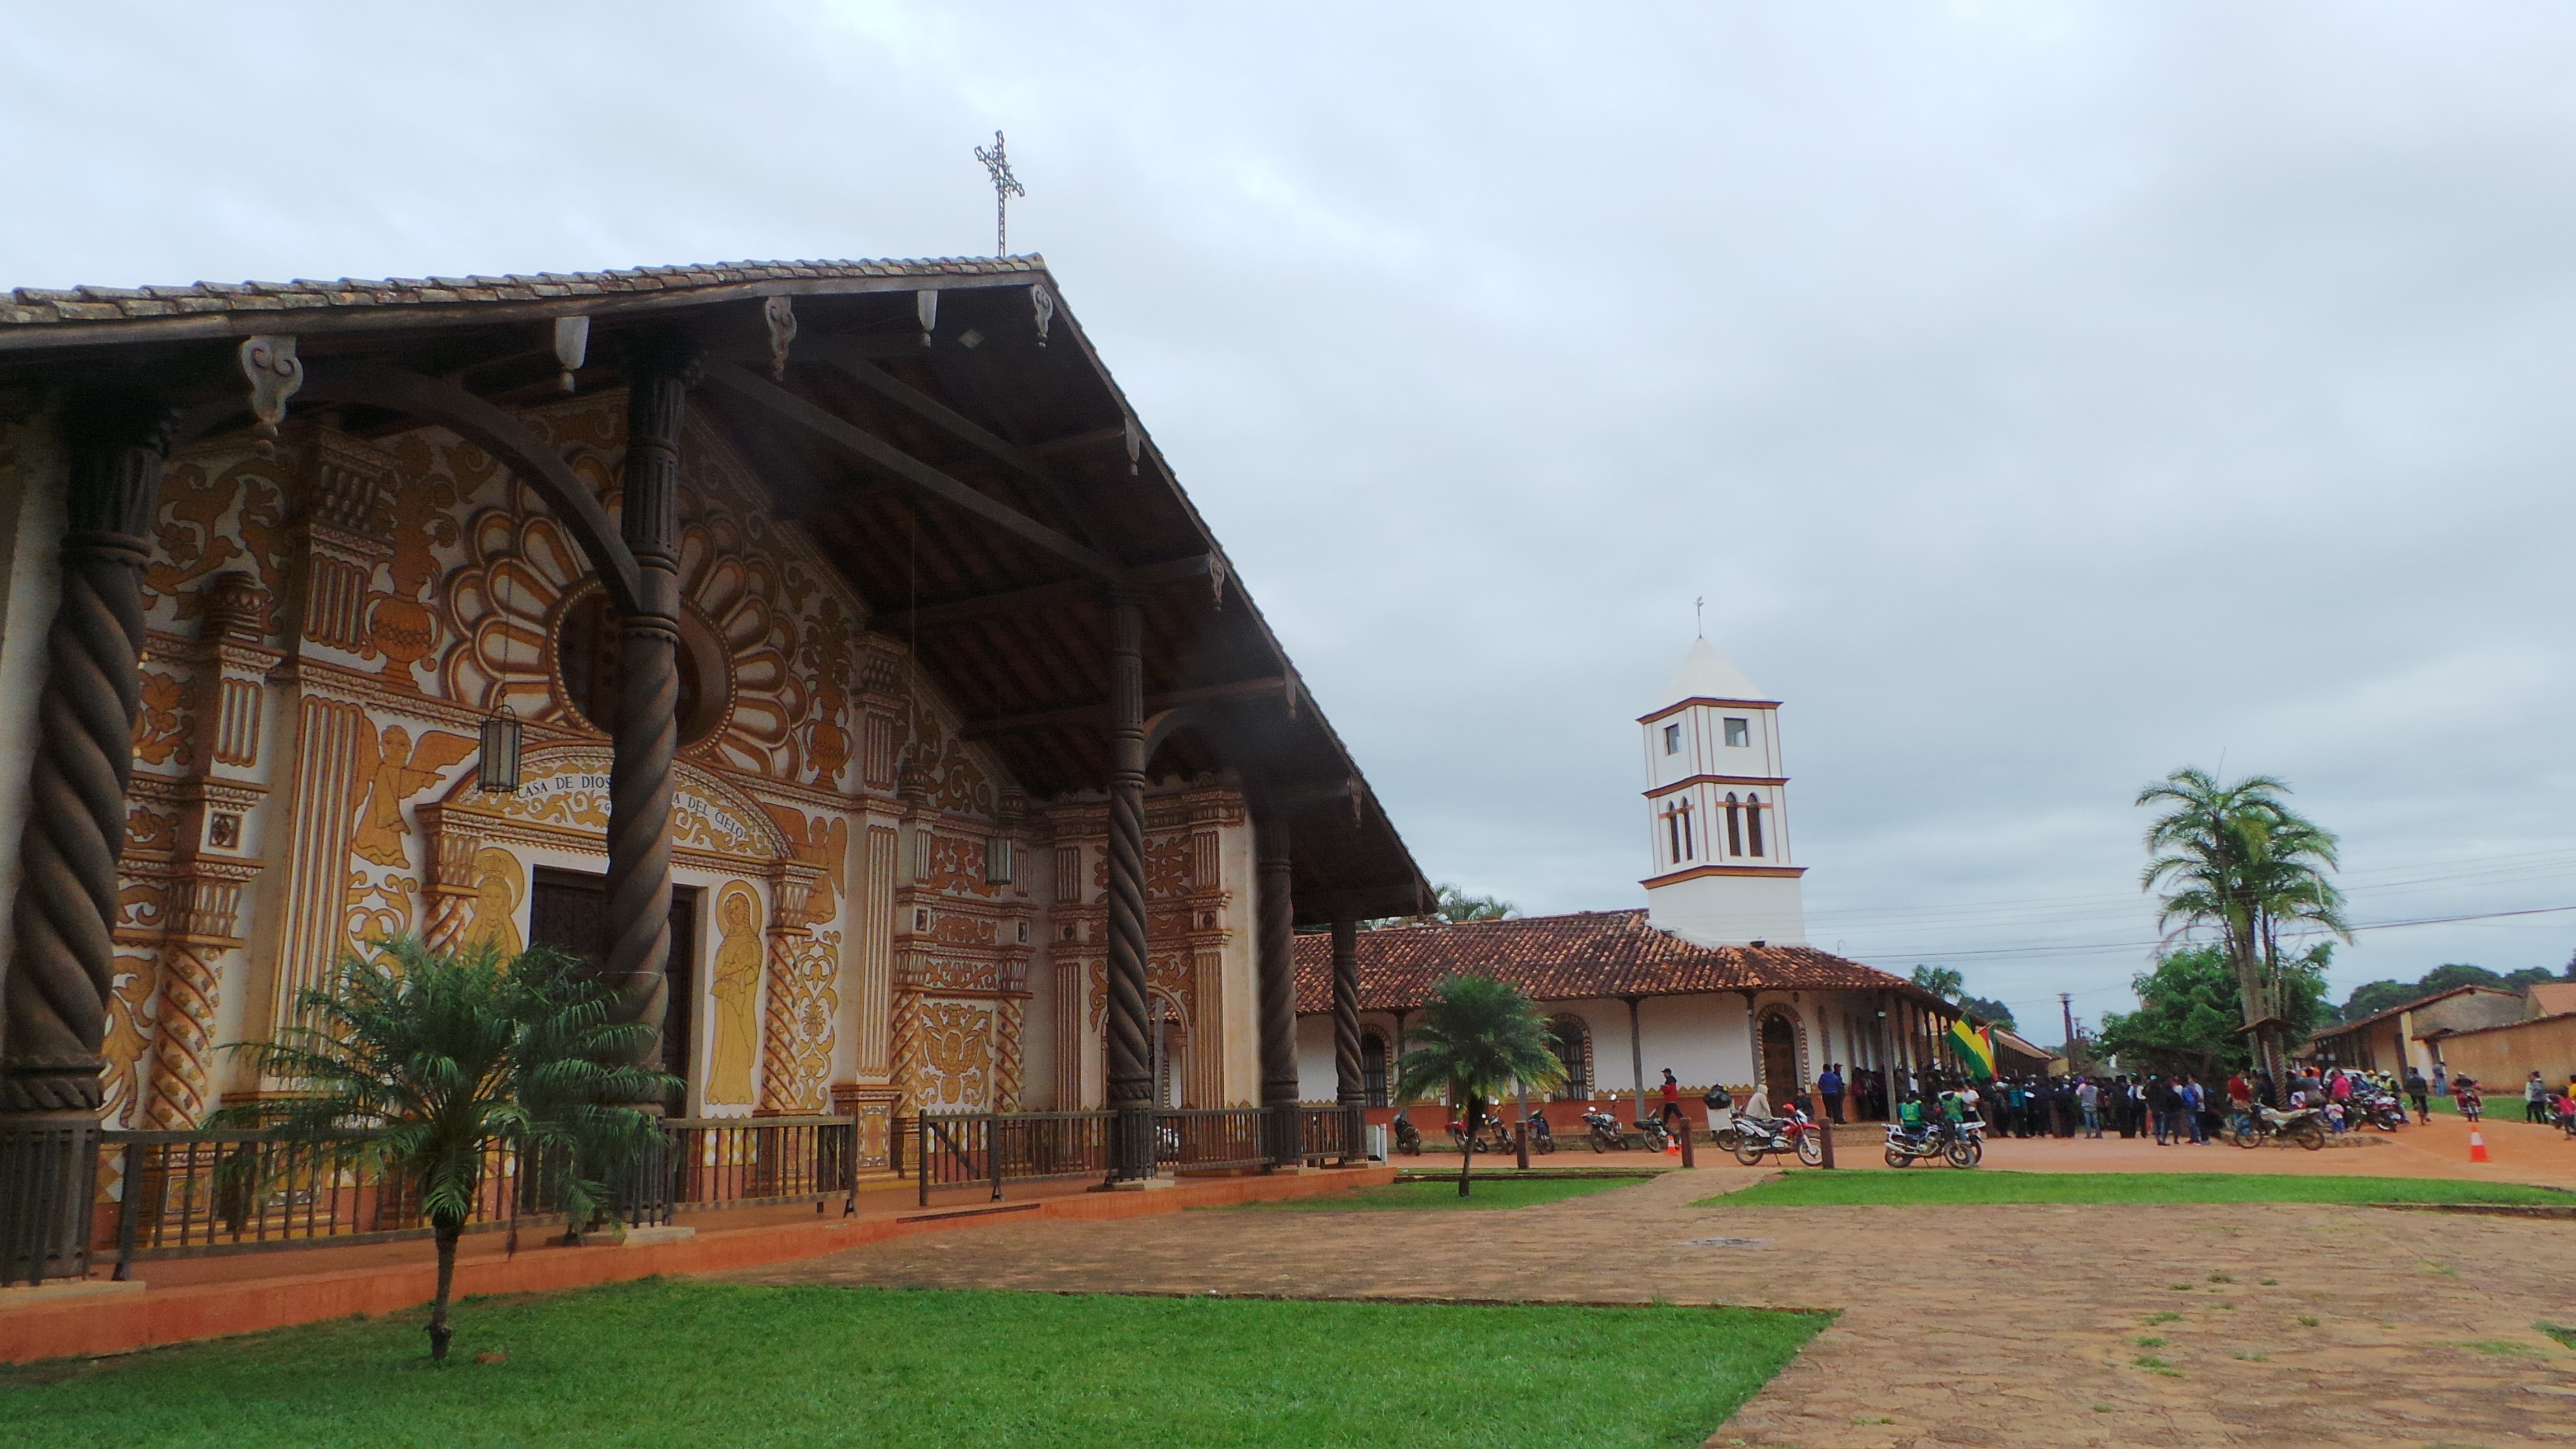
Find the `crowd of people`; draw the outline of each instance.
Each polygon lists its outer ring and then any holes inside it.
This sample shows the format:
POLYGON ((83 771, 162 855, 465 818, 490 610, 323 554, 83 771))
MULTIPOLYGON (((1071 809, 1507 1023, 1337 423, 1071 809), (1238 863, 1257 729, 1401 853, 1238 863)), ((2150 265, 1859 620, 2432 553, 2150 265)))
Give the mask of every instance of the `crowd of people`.
MULTIPOLYGON (((1982 1085, 1942 1068, 1845 1071, 1831 1062, 1818 1077, 1816 1094, 1825 1117, 1885 1120, 1902 1115, 1907 1102, 1927 1103, 1952 1094, 1997 1137, 2152 1138, 2161 1145, 2202 1145, 2217 1139, 2235 1119, 2251 1115, 2257 1103, 2283 1110, 2315 1109, 2329 1132, 2342 1133, 2367 1127, 2370 1104, 2383 1099, 2405 1103, 2418 1121, 2429 1121, 2432 1097, 2448 1095, 2465 1117, 2483 1113, 2483 1090, 2470 1078, 2445 1079, 2439 1067, 2432 1082, 2412 1068, 2405 1075, 2310 1065, 2296 1070, 2276 1086, 2268 1072, 2232 1072, 2223 1083, 2202 1082, 2189 1073, 1998 1077, 1982 1085)), ((2547 1082, 2536 1069, 2522 1086, 2527 1121, 2556 1125, 2576 1139, 2576 1073, 2562 1086, 2547 1082)))

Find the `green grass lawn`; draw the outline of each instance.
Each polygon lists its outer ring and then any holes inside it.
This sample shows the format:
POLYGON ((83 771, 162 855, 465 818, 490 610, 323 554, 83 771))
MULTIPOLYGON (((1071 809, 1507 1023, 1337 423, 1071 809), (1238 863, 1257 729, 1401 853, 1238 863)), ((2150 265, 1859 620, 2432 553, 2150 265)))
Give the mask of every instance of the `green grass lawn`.
POLYGON ((1491 1209, 1516 1208, 1573 1198, 1636 1184, 1638 1178, 1546 1179, 1531 1180, 1500 1175, 1472 1178, 1468 1197, 1459 1197, 1454 1177, 1445 1181, 1410 1181, 1356 1189, 1351 1192, 1231 1205, 1222 1211, 1305 1211, 1491 1209))
POLYGON ((2311 1177, 2265 1174, 2091 1174, 1911 1169, 1907 1170, 1801 1171, 1744 1190, 1701 1200, 1697 1206, 1793 1206, 2060 1203, 2214 1203, 2291 1202, 2333 1203, 2434 1202, 2576 1205, 2576 1194, 2527 1185, 2456 1180, 2373 1177, 2311 1177))
POLYGON ((571 1294, 462 1303, 452 1366, 426 1363, 421 1313, 320 1325, 107 1360, 0 1369, 0 1421, 15 1449, 106 1446, 400 1449, 531 1445, 695 1449, 717 1446, 1304 1446, 1697 1446, 1828 1321, 1819 1315, 1699 1308, 1484 1307, 758 1287, 650 1279, 571 1294), (487 1349, 510 1355, 490 1367, 469 1360, 487 1349))

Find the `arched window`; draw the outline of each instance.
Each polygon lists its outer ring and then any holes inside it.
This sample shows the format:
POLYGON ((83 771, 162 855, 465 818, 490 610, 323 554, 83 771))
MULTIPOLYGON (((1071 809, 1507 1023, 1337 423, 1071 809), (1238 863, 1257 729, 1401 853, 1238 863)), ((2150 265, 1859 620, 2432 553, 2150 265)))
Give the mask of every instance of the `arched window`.
POLYGON ((1726 810, 1728 854, 1741 857, 1744 853, 1740 822, 1740 807, 1737 796, 1730 792, 1726 798, 1726 810))
POLYGON ((1763 806, 1758 795, 1748 794, 1746 798, 1746 820, 1751 856, 1760 857, 1765 854, 1761 813, 1763 806))
POLYGON ((1678 807, 1680 831, 1680 860, 1695 859, 1695 845, 1693 834, 1690 802, 1685 799, 1678 807))
POLYGON ((1676 863, 1683 859, 1680 816, 1674 805, 1668 802, 1662 814, 1667 830, 1669 859, 1676 863))
POLYGON ((1381 1107, 1389 1105, 1389 1053, 1386 1038, 1374 1030, 1363 1031, 1361 1042, 1361 1059, 1365 1097, 1367 1105, 1381 1107))
POLYGON ((1551 1047, 1566 1069, 1566 1080, 1556 1093, 1556 1100, 1589 1101, 1592 1092, 1591 1041, 1588 1026, 1582 1017, 1570 1013, 1553 1017, 1548 1024, 1551 1047))

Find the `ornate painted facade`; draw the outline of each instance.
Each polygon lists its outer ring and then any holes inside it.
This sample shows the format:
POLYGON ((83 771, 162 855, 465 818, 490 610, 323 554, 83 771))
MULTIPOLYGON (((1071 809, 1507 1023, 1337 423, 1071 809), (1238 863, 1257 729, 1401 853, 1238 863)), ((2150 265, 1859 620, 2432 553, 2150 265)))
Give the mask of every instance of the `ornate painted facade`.
MULTIPOLYGON (((149 623, 107 1054, 110 1126, 193 1127, 216 1102, 263 1089, 218 1044, 269 1037, 341 954, 411 931, 438 946, 530 944, 540 874, 590 878, 603 870, 610 781, 609 736, 590 719, 600 587, 553 513, 486 453, 434 427, 362 439, 320 425, 295 429, 266 457, 244 442, 175 457, 162 484, 145 587, 149 623), (523 723, 521 787, 505 795, 478 789, 478 729, 501 709, 523 723)), ((688 1110, 710 1116, 855 1110, 872 1122, 879 1161, 887 1113, 1093 1107, 1101 1101, 1106 806, 1073 798, 1036 810, 987 750, 959 738, 955 714, 801 530, 780 522, 758 478, 706 427, 685 437, 679 503, 684 673, 672 882, 695 909, 688 1110), (996 881, 997 839, 1019 867, 996 881)), ((1174 1023, 1174 1074, 1189 1106, 1255 1101, 1250 946, 1227 903, 1250 884, 1246 816, 1240 792, 1208 781, 1149 792, 1151 990, 1174 1023)), ((614 514, 626 401, 603 393, 527 413, 614 514)))

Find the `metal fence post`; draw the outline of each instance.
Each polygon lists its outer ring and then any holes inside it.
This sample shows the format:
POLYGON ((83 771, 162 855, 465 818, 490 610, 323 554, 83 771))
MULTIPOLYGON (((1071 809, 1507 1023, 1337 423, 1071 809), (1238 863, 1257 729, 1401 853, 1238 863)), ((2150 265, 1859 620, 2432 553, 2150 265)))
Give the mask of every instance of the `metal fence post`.
POLYGON ((140 1145, 130 1142, 125 1145, 123 1155, 123 1183, 119 1206, 117 1237, 118 1257, 112 1276, 114 1281, 129 1281, 137 1236, 139 1211, 137 1201, 140 1191, 140 1145))

